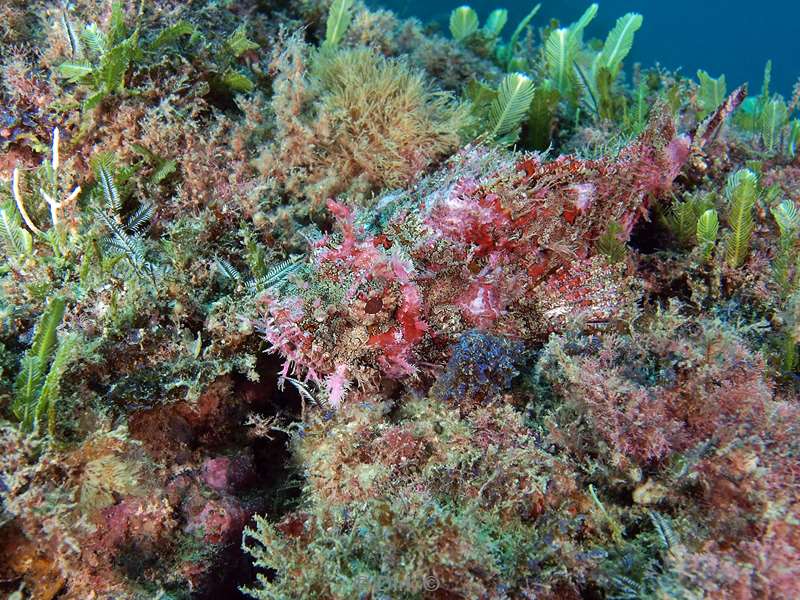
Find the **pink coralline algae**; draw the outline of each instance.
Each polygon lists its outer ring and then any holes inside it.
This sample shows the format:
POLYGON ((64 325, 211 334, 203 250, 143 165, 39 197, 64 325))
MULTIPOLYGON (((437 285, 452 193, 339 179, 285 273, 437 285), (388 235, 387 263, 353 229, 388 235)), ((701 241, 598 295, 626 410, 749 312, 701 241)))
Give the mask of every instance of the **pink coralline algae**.
POLYGON ((368 390, 382 380, 424 376, 426 366, 441 358, 442 349, 466 329, 476 328, 533 341, 563 327, 567 319, 599 324, 613 319, 636 301, 636 288, 623 266, 609 264, 594 247, 611 222, 619 222, 623 237, 629 235, 636 221, 647 217, 650 200, 668 192, 689 154, 689 139, 678 135, 670 113, 658 106, 647 129, 615 156, 592 161, 565 155, 549 161, 537 153, 520 159, 479 148, 467 148, 413 190, 379 199, 377 207, 389 213, 380 226, 365 221, 371 213, 350 207, 341 200, 327 203, 338 228, 315 243, 309 264, 294 278, 295 290, 285 296, 269 290, 261 299, 265 316, 261 324, 264 336, 285 360, 283 377, 295 371, 327 389, 330 404, 338 407, 352 382, 368 390))

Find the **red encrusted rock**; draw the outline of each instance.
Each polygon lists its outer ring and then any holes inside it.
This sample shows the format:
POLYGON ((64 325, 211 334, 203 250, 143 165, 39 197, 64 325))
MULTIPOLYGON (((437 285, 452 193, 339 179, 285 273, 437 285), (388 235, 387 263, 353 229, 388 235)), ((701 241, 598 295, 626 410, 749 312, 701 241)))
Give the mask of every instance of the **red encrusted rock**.
POLYGON ((246 510, 236 499, 225 497, 218 500, 210 500, 205 503, 196 514, 190 515, 186 529, 187 532, 201 531, 206 542, 214 544, 232 542, 240 536, 246 523, 252 515, 252 511, 246 510))
POLYGON ((212 488, 222 491, 227 490, 230 484, 229 479, 229 473, 232 463, 231 459, 226 457, 219 457, 221 458, 207 459, 203 465, 202 470, 203 481, 212 488))
POLYGON ((254 465, 251 456, 240 456, 235 458, 221 457, 207 459, 202 466, 202 480, 210 487, 218 491, 230 493, 247 485, 254 477, 254 465))
POLYGON ((100 517, 100 522, 93 545, 101 551, 113 552, 134 541, 138 547, 155 549, 169 537, 177 525, 172 506, 166 498, 146 498, 133 497, 123 499, 118 503, 103 510, 100 517))

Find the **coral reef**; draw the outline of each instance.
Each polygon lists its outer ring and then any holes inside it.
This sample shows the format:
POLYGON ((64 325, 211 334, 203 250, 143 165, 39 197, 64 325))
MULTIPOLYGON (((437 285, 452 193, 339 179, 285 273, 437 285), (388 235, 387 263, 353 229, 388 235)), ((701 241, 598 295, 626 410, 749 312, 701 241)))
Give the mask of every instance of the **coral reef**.
POLYGON ((538 4, 511 30, 505 8, 481 16, 469 6, 454 8, 447 30, 352 0, 223 1, 125 0, 7 0, 0 8, 0 512, 0 595, 14 599, 415 598, 800 598, 800 484, 798 430, 800 419, 800 84, 788 100, 771 90, 771 62, 760 89, 700 70, 695 78, 626 62, 646 15, 623 14, 602 41, 589 39, 586 28, 601 8, 594 3, 571 25, 540 19, 538 4))

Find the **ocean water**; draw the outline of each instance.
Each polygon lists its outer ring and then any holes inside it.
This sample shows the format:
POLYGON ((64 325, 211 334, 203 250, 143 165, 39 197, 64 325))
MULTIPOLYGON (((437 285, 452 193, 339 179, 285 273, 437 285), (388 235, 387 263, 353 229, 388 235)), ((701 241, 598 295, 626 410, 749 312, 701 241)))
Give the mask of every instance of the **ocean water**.
MULTIPOLYGON (((599 0, 600 10, 587 35, 603 38, 619 16, 632 10, 644 15, 644 25, 637 35, 629 64, 636 60, 647 67, 659 63, 671 69, 680 68, 683 75, 695 77, 697 69, 705 69, 713 78, 725 73, 729 90, 748 81, 752 90, 761 88, 764 65, 769 58, 773 60, 772 83, 774 91, 789 95, 800 74, 800 0, 763 0, 759 2, 735 0, 599 0)), ((449 14, 452 9, 466 3, 478 11, 482 22, 493 8, 508 8, 510 15, 506 31, 507 35, 537 2, 532 0, 472 0, 468 2, 449 2, 414 0, 370 0, 370 5, 387 7, 404 16, 416 16, 426 21, 439 21, 446 33, 449 14)), ((589 4, 589 0, 545 0, 532 25, 541 25, 551 18, 556 18, 566 25, 576 20, 589 4)))

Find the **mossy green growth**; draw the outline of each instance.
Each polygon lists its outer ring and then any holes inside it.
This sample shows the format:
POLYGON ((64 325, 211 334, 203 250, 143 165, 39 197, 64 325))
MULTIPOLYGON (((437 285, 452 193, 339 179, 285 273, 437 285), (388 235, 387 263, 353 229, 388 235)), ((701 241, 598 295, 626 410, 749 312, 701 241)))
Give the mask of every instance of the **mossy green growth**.
POLYGON ((248 51, 258 49, 260 45, 247 38, 245 26, 240 26, 227 38, 222 46, 216 53, 217 60, 219 64, 219 72, 213 80, 214 84, 235 93, 252 92, 256 87, 250 77, 237 68, 236 60, 248 51))

